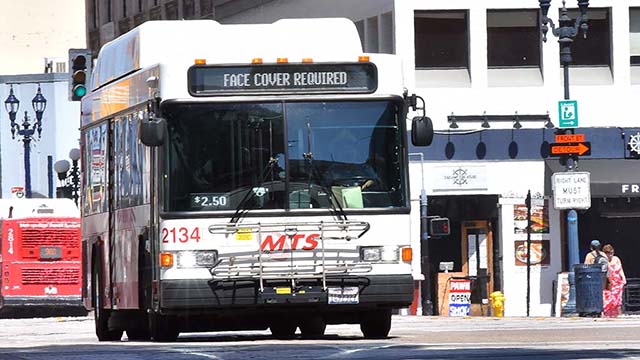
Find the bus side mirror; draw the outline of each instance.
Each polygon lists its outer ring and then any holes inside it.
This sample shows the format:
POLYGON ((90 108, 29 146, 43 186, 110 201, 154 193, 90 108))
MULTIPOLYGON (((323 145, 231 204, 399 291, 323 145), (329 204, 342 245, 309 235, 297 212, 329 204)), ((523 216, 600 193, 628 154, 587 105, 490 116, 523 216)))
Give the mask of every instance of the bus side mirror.
POLYGON ((417 117, 414 117, 412 121, 412 134, 411 136, 413 145, 418 146, 429 146, 432 142, 434 135, 434 131, 432 122, 430 118, 426 116, 421 116, 417 117))
POLYGON ((140 121, 139 137, 142 143, 147 146, 159 146, 163 145, 165 141, 166 127, 166 120, 163 118, 157 117, 159 118, 148 119, 144 119, 140 121))

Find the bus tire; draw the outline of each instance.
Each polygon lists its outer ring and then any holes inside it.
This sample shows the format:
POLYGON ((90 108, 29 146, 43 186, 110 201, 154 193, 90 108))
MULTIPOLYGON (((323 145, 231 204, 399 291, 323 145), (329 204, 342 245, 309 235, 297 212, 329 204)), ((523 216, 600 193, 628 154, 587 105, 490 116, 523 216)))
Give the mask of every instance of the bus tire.
POLYGON ((102 298, 100 295, 101 291, 104 287, 102 276, 98 262, 94 262, 92 274, 92 282, 93 290, 92 292, 94 308, 94 314, 95 330, 99 341, 120 341, 122 337, 123 331, 121 330, 113 330, 109 329, 108 324, 109 318, 111 314, 111 309, 103 309, 102 298))
POLYGON ((276 320, 270 324, 270 330, 273 337, 284 340, 288 339, 292 339, 295 335, 297 327, 297 323, 294 321, 286 319, 281 320, 276 320))
POLYGON ((363 318, 361 319, 360 328, 365 338, 370 339, 382 339, 387 338, 391 327, 391 309, 380 309, 363 313, 363 318))
POLYGON ((179 330, 176 321, 172 318, 165 315, 155 313, 151 313, 149 316, 149 331, 151 340, 155 342, 175 342, 179 335, 179 330))
POLYGON ((326 324, 323 319, 319 316, 310 316, 312 317, 305 318, 300 321, 299 327, 303 338, 310 339, 320 338, 324 335, 326 328, 326 324))

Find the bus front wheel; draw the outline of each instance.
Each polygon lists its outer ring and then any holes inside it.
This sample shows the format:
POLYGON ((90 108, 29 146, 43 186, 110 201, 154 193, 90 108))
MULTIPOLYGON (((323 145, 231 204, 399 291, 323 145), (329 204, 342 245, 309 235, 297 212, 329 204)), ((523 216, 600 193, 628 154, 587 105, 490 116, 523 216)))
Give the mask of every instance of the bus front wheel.
POLYGON ((111 330, 108 326, 108 322, 111 312, 111 310, 103 308, 101 290, 104 289, 104 285, 99 265, 96 262, 93 267, 92 278, 94 312, 95 330, 99 341, 118 341, 122 338, 123 330, 111 330))
POLYGON ((370 339, 382 339, 387 338, 391 327, 391 309, 380 309, 378 310, 368 311, 363 314, 360 325, 361 330, 365 338, 370 339))

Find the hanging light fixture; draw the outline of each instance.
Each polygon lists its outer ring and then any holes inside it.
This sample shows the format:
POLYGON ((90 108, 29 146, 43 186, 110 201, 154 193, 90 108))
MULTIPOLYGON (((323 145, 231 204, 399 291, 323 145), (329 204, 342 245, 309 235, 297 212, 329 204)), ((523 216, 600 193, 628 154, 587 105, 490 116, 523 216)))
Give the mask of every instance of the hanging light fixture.
POLYGON ((486 115, 486 111, 484 112, 483 113, 483 117, 482 115, 483 123, 482 121, 481 127, 486 129, 489 128, 490 128, 490 123, 489 125, 488 119, 486 115))
POLYGON ((555 126, 552 122, 549 116, 549 112, 547 110, 547 118, 545 124, 544 122, 544 127, 548 129, 554 128, 555 126))
POLYGON ((32 106, 33 108, 36 113, 36 118, 41 121, 43 113, 45 111, 47 103, 46 99, 42 94, 40 85, 38 85, 37 92, 33 99, 32 100, 32 106))
POLYGON ((518 129, 522 128, 522 126, 519 119, 518 113, 516 111, 515 115, 513 127, 514 129, 518 129))
POLYGON ((449 128, 455 129, 459 128, 458 123, 457 125, 456 119, 453 113, 452 113, 449 119, 450 123, 449 128))
POLYGON ((15 97, 14 92, 13 86, 11 83, 10 88, 10 93, 8 97, 5 101, 5 108, 8 113, 10 117, 11 122, 15 122, 17 112, 19 108, 19 105, 20 101, 15 97))

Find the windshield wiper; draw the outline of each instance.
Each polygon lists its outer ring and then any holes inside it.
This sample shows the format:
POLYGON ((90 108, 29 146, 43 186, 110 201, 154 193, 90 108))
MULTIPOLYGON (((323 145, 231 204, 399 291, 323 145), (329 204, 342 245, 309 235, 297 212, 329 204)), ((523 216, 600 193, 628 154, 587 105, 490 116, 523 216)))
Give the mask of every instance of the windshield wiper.
POLYGON ((255 187, 261 187, 267 178, 273 171, 277 162, 276 158, 271 157, 265 167, 262 169, 260 181, 254 186, 248 189, 244 196, 239 203, 233 216, 230 220, 230 223, 237 223, 248 210, 247 204, 256 196, 256 192, 254 190, 255 187))
POLYGON ((317 179, 316 184, 329 195, 329 203, 338 220, 348 221, 346 213, 337 198, 337 197, 329 187, 322 183, 321 178, 317 175, 317 170, 313 162, 313 154, 311 150, 311 127, 309 122, 306 123, 307 133, 307 152, 302 154, 308 167, 309 165, 307 191, 310 191, 312 179, 317 179))
MULTIPOLYGON (((275 166, 277 163, 277 158, 273 156, 274 151, 273 146, 273 125, 272 121, 268 121, 269 127, 268 129, 269 133, 269 160, 265 167, 261 171, 261 176, 257 185, 257 187, 261 187, 269 175, 271 174, 272 185, 274 183, 274 179, 273 175, 275 166)), ((255 190, 256 186, 255 186, 247 191, 238 205, 234 214, 229 223, 237 223, 248 210, 247 204, 257 195, 255 190)), ((257 131, 261 127, 262 119, 254 125, 257 131)))

